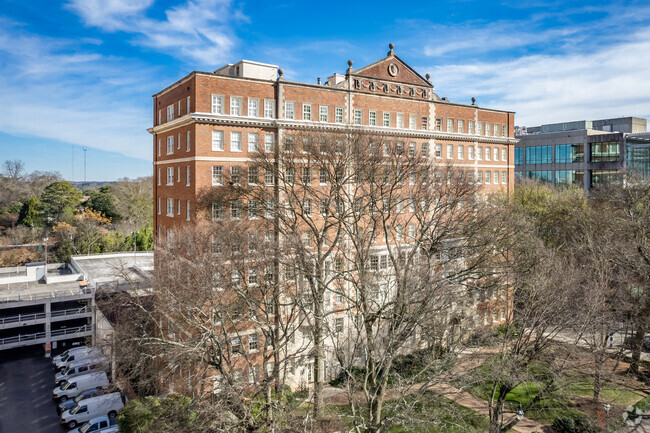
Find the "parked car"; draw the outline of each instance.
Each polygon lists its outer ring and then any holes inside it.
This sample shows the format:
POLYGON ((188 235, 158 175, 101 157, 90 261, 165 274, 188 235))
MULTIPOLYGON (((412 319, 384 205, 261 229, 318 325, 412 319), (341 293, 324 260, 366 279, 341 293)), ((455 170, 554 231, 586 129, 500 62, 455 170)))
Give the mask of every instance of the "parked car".
MULTIPOLYGON (((644 351, 650 351, 650 336, 646 335, 642 343, 641 350, 644 351)), ((627 349, 631 349, 632 345, 633 337, 626 337, 624 341, 624 347, 627 349)))
POLYGON ((102 356, 98 357, 94 357, 80 360, 72 363, 55 375, 55 385, 58 385, 62 381, 66 379, 93 372, 103 371, 107 371, 108 367, 107 359, 102 356))
POLYGON ((85 399, 102 395, 106 393, 106 391, 102 389, 97 389, 95 388, 80 392, 75 398, 66 400, 62 402, 57 405, 57 414, 59 415, 65 411, 73 408, 76 404, 85 399))
POLYGON ((60 424, 70 428, 74 428, 94 418, 102 416, 106 416, 110 419, 116 419, 119 410, 124 406, 120 392, 111 393, 83 400, 71 409, 62 413, 60 419, 60 424))
POLYGON ((70 433, 119 433, 119 429, 118 425, 111 425, 111 420, 106 416, 102 416, 91 419, 84 424, 78 428, 71 430, 70 433))
POLYGON ((101 349, 95 347, 91 348, 87 348, 86 350, 70 353, 55 363, 55 370, 59 371, 68 366, 72 363, 80 360, 94 357, 98 357, 103 355, 101 349))
POLYGON ((60 362, 62 358, 66 357, 67 355, 75 353, 81 351, 88 350, 88 346, 77 346, 79 347, 74 347, 66 350, 60 354, 52 358, 52 363, 55 364, 58 362, 60 362))
POLYGON ((106 388, 109 384, 108 378, 105 372, 99 372, 97 373, 91 373, 64 380, 60 385, 53 390, 53 399, 59 401, 63 402, 76 396, 83 391, 91 389, 106 388))

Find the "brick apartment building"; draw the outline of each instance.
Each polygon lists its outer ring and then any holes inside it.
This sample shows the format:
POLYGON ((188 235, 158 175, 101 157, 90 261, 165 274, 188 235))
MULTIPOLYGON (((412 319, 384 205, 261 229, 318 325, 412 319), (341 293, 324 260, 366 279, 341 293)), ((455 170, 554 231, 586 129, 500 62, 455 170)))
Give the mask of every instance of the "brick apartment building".
MULTIPOLYGON (((223 184, 224 174, 237 173, 245 182, 247 166, 256 152, 281 146, 287 136, 304 133, 338 133, 352 131, 379 136, 398 142, 442 165, 449 165, 473 172, 474 179, 481 184, 480 197, 485 201, 491 194, 512 193, 514 186, 514 112, 479 107, 474 100, 469 104, 456 103, 438 96, 428 74, 423 77, 396 55, 391 44, 387 56, 365 67, 355 69, 351 60, 344 75, 336 73, 328 77, 324 84, 319 77, 316 84, 287 81, 277 66, 242 60, 222 67, 213 72, 193 72, 153 96, 153 127, 148 130, 153 135, 154 185, 154 219, 157 243, 173 237, 174 229, 193 225, 203 216, 197 205, 202 191, 223 184)), ((489 309, 481 320, 484 324, 497 323, 504 320, 504 309, 489 309)))

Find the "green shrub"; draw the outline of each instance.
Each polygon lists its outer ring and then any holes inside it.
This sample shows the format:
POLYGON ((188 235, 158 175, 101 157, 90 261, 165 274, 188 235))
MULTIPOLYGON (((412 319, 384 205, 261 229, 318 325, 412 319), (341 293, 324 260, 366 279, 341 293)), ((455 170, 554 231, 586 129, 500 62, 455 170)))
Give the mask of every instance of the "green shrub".
POLYGON ((556 418, 552 425, 553 430, 559 433, 596 433, 599 431, 595 424, 590 419, 584 415, 577 415, 575 416, 565 416, 556 418))

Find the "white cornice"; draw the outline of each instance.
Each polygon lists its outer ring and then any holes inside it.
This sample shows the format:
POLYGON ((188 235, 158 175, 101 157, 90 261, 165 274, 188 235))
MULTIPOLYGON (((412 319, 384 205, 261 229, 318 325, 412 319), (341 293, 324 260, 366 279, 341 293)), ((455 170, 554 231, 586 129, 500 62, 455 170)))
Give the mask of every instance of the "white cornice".
POLYGON ((173 129, 193 123, 248 127, 320 131, 339 132, 353 131, 368 134, 374 134, 395 137, 448 140, 513 145, 519 140, 511 137, 493 137, 425 130, 419 130, 338 123, 285 119, 275 119, 206 113, 192 113, 161 125, 148 129, 149 133, 156 134, 163 133, 173 129))

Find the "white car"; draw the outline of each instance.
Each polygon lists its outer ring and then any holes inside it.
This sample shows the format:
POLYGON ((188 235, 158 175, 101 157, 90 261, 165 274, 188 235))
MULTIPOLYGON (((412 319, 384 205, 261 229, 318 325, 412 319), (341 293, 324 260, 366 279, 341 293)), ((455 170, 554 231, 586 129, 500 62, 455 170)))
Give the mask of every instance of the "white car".
POLYGON ((119 427, 116 425, 110 425, 111 423, 110 419, 106 416, 102 416, 91 419, 81 426, 70 431, 70 433, 119 433, 119 427))
POLYGON ((98 417, 103 416, 108 417, 109 421, 117 419, 118 412, 124 405, 119 391, 114 393, 108 394, 83 400, 73 408, 62 413, 59 424, 72 428, 98 417))

